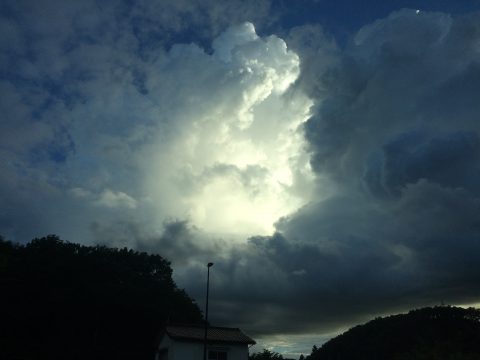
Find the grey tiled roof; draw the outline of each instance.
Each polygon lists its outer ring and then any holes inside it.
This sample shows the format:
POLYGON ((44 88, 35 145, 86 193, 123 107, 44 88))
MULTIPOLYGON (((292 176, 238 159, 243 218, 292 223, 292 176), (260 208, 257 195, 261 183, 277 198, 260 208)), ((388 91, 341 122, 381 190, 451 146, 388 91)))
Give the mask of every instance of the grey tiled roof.
MULTIPOLYGON (((215 327, 208 327, 207 337, 208 341, 237 343, 248 344, 255 344, 256 342, 237 328, 215 327)), ((201 326, 168 325, 164 331, 173 339, 183 340, 204 341, 204 327, 201 326)))

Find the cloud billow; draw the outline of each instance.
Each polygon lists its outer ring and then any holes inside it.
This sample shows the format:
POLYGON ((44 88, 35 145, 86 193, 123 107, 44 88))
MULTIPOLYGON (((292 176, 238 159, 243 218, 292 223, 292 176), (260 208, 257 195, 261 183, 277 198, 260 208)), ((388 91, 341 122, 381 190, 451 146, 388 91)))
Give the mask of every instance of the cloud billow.
POLYGON ((315 96, 316 112, 305 124, 305 135, 310 145, 312 166, 318 175, 329 178, 335 185, 334 194, 326 200, 315 202, 280 221, 276 228, 291 246, 279 248, 272 239, 263 244, 275 254, 284 253, 283 269, 291 271, 297 249, 316 249, 319 265, 306 261, 294 266, 305 270, 304 276, 310 276, 309 286, 298 290, 298 282, 292 283, 292 293, 315 300, 317 310, 307 309, 318 315, 317 324, 330 317, 332 304, 341 297, 334 314, 352 311, 356 314, 382 313, 408 306, 418 306, 442 302, 463 303, 478 299, 479 294, 475 284, 480 276, 474 265, 478 258, 479 215, 478 124, 480 80, 477 73, 480 56, 478 45, 480 34, 477 15, 458 17, 437 13, 427 13, 404 10, 362 28, 346 49, 333 54, 338 58, 331 66, 319 61, 317 83, 299 83, 315 96))
POLYGON ((233 301, 246 325, 265 333, 278 331, 297 332, 322 332, 379 314, 443 302, 458 303, 478 302, 480 273, 475 265, 478 261, 480 220, 479 213, 478 126, 480 78, 476 75, 480 59, 478 15, 455 17, 444 14, 402 10, 363 28, 344 50, 335 47, 317 30, 316 52, 305 46, 304 36, 312 40, 312 27, 296 29, 289 43, 297 52, 309 73, 300 75, 297 86, 305 90, 315 102, 314 113, 304 126, 305 136, 308 141, 312 166, 321 185, 309 204, 277 221, 275 235, 251 238, 243 255, 234 258, 240 265, 218 269, 217 291, 233 301), (245 289, 255 300, 250 301, 241 295, 245 289), (239 267, 252 277, 240 276, 239 267), (272 274, 267 280, 262 277, 264 273, 272 274), (272 316, 261 316, 263 310, 272 316))
MULTIPOLYGON (((170 34, 143 41, 130 25, 140 20, 144 31, 153 25, 151 17, 165 11, 172 16, 158 25, 178 35, 188 26, 177 20, 188 14, 197 14, 198 3, 186 1, 183 6, 139 4, 130 8, 124 3, 116 7, 107 2, 101 10, 95 11, 95 4, 87 2, 81 6, 67 2, 56 8, 49 3, 38 18, 22 2, 5 4, 13 15, 1 21, 13 39, 5 38, 4 63, 9 63, 8 53, 17 52, 18 61, 1 80, 4 117, 2 124, 2 199, 13 208, 5 216, 4 235, 20 241, 35 236, 38 231, 63 233, 66 238, 80 237, 86 242, 98 241, 90 223, 103 224, 106 229, 112 224, 129 221, 146 227, 144 233, 160 233, 166 221, 189 221, 205 231, 217 233, 251 234, 270 232, 276 218, 305 203, 307 189, 296 187, 296 179, 311 179, 308 158, 301 148, 303 140, 297 126, 307 118, 311 103, 304 94, 285 94, 300 72, 298 56, 287 49, 285 42, 274 35, 260 38, 251 22, 233 26, 218 36, 226 18, 235 23, 242 19, 236 15, 217 20, 214 3, 208 6, 203 18, 194 16, 191 20, 202 24, 205 38, 197 38, 199 44, 212 35, 210 51, 194 43, 171 43, 170 34), (28 221, 36 226, 26 227, 16 210, 27 207, 22 201, 48 204, 41 213, 33 210, 28 221), (34 34, 36 38, 34 45, 25 41, 34 34), (245 211, 247 207, 256 207, 256 214, 245 211), (42 20, 48 13, 52 23, 42 20), (86 20, 90 10, 95 14, 86 20)), ((251 4, 244 4, 243 17, 252 12, 251 4)), ((225 16, 231 7, 219 6, 225 16)))

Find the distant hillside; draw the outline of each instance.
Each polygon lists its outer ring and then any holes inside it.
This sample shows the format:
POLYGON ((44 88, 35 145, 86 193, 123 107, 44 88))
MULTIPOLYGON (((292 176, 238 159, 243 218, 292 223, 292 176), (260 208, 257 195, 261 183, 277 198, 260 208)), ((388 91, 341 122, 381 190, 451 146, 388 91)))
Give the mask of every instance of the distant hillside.
POLYGON ((116 249, 99 246, 90 247, 62 241, 57 236, 36 239, 25 245, 15 245, 0 238, 0 360, 109 359, 154 359, 154 341, 160 329, 168 319, 180 322, 199 322, 202 318, 199 308, 183 290, 178 289, 172 279, 172 270, 168 261, 159 256, 122 249, 116 249))
POLYGON ((363 325, 357 326, 325 343, 320 349, 314 348, 311 355, 306 357, 307 360, 425 360, 480 360, 480 310, 472 308, 467 309, 449 306, 440 306, 411 311, 407 314, 396 315, 383 318, 378 318, 363 325))

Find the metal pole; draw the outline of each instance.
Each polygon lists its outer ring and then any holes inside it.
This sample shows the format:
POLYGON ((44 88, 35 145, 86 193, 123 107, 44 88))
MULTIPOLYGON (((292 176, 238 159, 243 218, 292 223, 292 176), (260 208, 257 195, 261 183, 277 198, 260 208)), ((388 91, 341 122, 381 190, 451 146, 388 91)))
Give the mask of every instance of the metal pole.
POLYGON ((213 263, 209 262, 207 265, 207 282, 206 303, 205 317, 204 338, 204 345, 203 360, 207 360, 207 341, 208 321, 208 313, 209 293, 209 271, 211 266, 213 266, 213 263))

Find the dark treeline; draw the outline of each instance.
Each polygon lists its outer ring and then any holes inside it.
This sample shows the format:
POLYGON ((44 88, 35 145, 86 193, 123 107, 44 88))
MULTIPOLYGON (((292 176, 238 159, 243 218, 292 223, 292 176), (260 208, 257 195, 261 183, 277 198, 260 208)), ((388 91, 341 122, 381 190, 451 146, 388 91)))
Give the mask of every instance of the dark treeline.
POLYGON ((437 306, 411 311, 407 314, 378 318, 363 325, 359 325, 336 337, 327 342, 320 348, 314 347, 311 354, 304 359, 309 360, 428 360, 480 360, 480 310, 472 308, 467 309, 450 306, 437 306))
POLYGON ((285 360, 281 354, 271 351, 267 349, 263 349, 263 351, 261 352, 254 353, 249 355, 249 360, 285 360))
POLYGON ((0 360, 65 359, 153 359, 155 339, 163 325, 168 321, 193 323, 202 321, 202 316, 198 307, 184 291, 177 288, 173 281, 170 263, 158 255, 151 255, 126 249, 114 249, 101 246, 90 247, 62 241, 57 236, 35 239, 25 245, 19 245, 0 239, 0 360))

